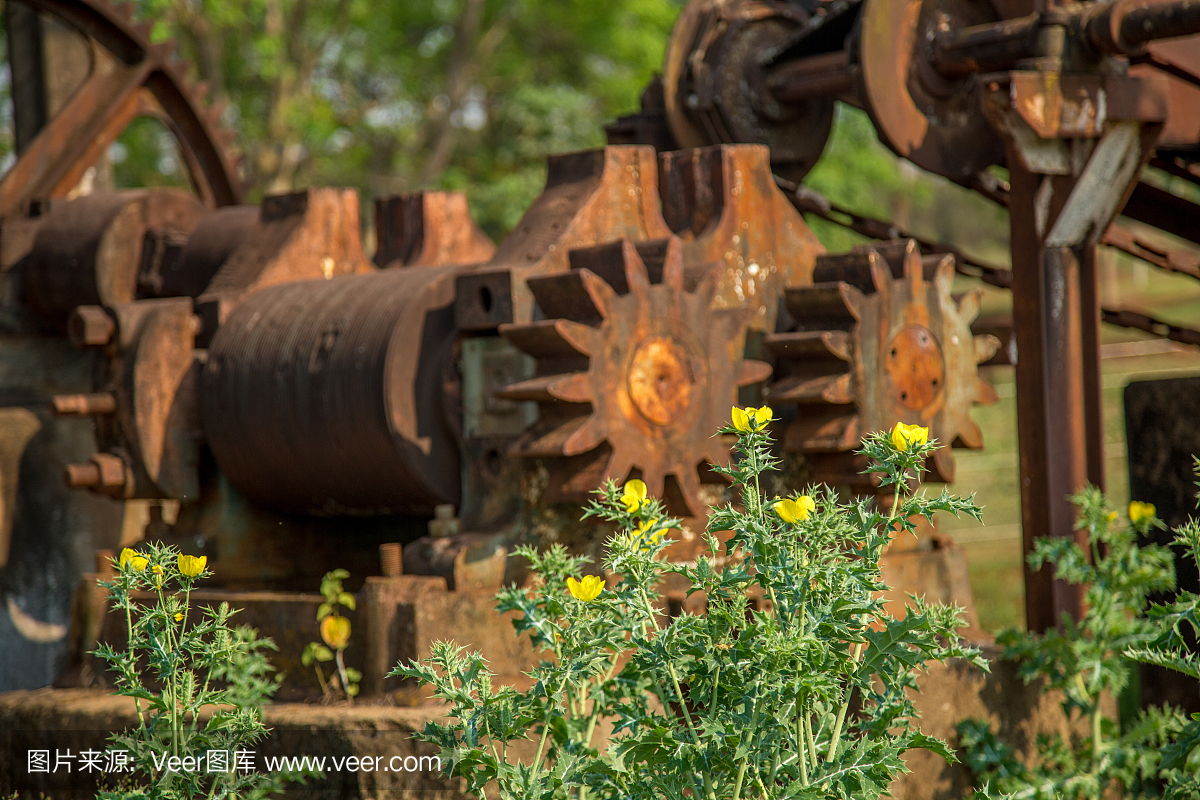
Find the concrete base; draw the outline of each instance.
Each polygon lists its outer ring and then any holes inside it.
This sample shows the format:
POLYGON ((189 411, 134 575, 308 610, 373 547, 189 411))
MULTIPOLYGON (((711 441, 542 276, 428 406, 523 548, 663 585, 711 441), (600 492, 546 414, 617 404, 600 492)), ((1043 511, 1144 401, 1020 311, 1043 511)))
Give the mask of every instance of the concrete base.
MULTIPOLYGON (((358 704, 332 707, 283 703, 267 706, 263 721, 273 729, 271 736, 254 750, 260 770, 269 756, 369 757, 370 770, 328 771, 325 779, 311 781, 304 798, 462 798, 462 781, 447 781, 428 769, 412 771, 382 769, 390 764, 401 767, 409 756, 435 755, 432 748, 409 738, 429 720, 441 718, 445 707, 430 705, 407 707, 358 704)), ((55 751, 105 750, 106 733, 134 723, 132 701, 93 690, 14 691, 0 696, 0 797, 18 790, 22 797, 36 797, 39 791, 54 799, 95 794, 53 783, 52 776, 27 774, 27 749, 49 749, 52 763, 55 751)), ((1084 733, 1081 726, 1071 726, 1061 713, 1058 695, 1040 696, 1038 686, 1027 686, 1016 677, 1014 665, 997 661, 993 651, 990 675, 961 662, 935 667, 921 678, 921 691, 917 698, 923 731, 956 742, 956 723, 968 717, 987 717, 1003 739, 1028 758, 1038 733, 1084 733)), ((931 753, 917 751, 907 757, 911 773, 900 777, 890 790, 897 800, 948 800, 966 795, 970 779, 963 765, 947 765, 931 753)))

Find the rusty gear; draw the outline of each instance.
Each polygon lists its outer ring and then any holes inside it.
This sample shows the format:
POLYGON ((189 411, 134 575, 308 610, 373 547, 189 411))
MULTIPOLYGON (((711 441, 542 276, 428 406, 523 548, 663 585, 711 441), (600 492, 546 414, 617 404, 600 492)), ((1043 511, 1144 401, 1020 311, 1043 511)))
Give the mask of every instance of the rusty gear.
MULTIPOLYGON (((889 428, 896 420, 928 427, 932 438, 949 445, 979 450, 984 445, 981 431, 969 415, 972 405, 995 402, 996 390, 978 376, 976 365, 994 356, 1000 341, 991 335, 972 335, 970 325, 979 311, 979 291, 968 292, 958 303, 950 295, 955 266, 952 256, 922 258, 915 242, 909 241, 855 249, 848 255, 820 257, 812 286, 788 291, 787 304, 797 329, 768 336, 765 344, 777 357, 778 380, 769 389, 772 404, 796 403, 799 414, 785 432, 785 449, 805 453, 821 481, 863 486, 862 467, 851 454, 866 433, 889 428)), ((949 448, 937 449, 930 464, 933 480, 953 482, 956 467, 949 448)))
POLYGON ((234 135, 220 124, 221 106, 205 106, 206 84, 192 84, 186 76, 187 64, 175 58, 173 42, 151 43, 151 22, 133 22, 133 3, 110 4, 102 0, 23 0, 31 7, 56 17, 87 37, 91 52, 91 70, 66 105, 51 118, 0 181, 0 219, 21 212, 32 200, 65 196, 135 118, 149 115, 160 119, 173 132, 197 192, 209 208, 239 203, 242 191, 236 172, 236 160, 229 149, 234 135))
POLYGON ((689 515, 702 515, 701 472, 705 464, 726 465, 730 449, 711 433, 726 421, 739 387, 763 380, 771 373, 767 363, 740 358, 735 345, 750 319, 750 308, 712 309, 720 271, 706 268, 700 274, 685 276, 680 241, 673 238, 636 244, 628 241, 572 252, 572 272, 530 281, 531 288, 545 312, 575 310, 574 317, 502 326, 501 331, 514 345, 538 359, 537 377, 505 387, 498 395, 507 399, 539 401, 541 418, 513 447, 515 455, 568 459, 590 453, 576 473, 579 485, 573 488, 580 496, 607 478, 621 483, 636 469, 652 495, 663 496, 667 475, 673 475, 689 515), (695 278, 691 290, 686 289, 687 277, 695 278))

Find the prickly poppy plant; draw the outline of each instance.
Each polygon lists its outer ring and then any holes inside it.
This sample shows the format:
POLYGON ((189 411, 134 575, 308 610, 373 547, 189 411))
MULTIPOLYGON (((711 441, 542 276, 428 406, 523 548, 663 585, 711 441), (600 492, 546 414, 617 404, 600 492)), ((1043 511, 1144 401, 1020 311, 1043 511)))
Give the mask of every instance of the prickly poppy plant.
MULTIPOLYGON (((1005 658, 1015 660, 1026 682, 1039 680, 1045 690, 1062 690, 1064 714, 1086 721, 1087 734, 1066 741, 1062 736, 1039 737, 1037 764, 1021 764, 1012 748, 999 741, 985 720, 966 720, 958 726, 965 761, 980 782, 987 781, 993 791, 1011 797, 1049 800, 1109 796, 1197 800, 1200 796, 1200 713, 1190 718, 1172 706, 1142 709, 1131 719, 1117 720, 1105 714, 1103 697, 1121 694, 1138 662, 1154 664, 1200 680, 1200 659, 1188 649, 1187 638, 1200 635, 1200 596, 1179 592, 1169 604, 1151 605, 1152 592, 1175 593, 1174 559, 1168 547, 1138 544, 1138 536, 1164 524, 1156 518, 1154 506, 1136 501, 1130 504, 1125 524, 1096 487, 1089 487, 1072 498, 1079 510, 1078 528, 1087 534, 1087 549, 1070 539, 1040 539, 1028 559, 1033 569, 1049 563, 1059 579, 1086 587, 1086 614, 1079 622, 1064 616, 1058 628, 1039 635, 1009 629, 998 636, 1005 658)), ((1175 542, 1194 560, 1200 557, 1200 523, 1193 519, 1177 530, 1175 542)))
POLYGON ((911 518, 941 511, 979 515, 973 502, 945 494, 908 496, 905 490, 937 445, 924 435, 902 435, 899 447, 890 432, 868 437, 861 451, 872 458, 896 501, 886 511, 866 498, 845 503, 823 487, 792 498, 767 498, 760 491, 760 476, 777 465, 770 453, 769 408, 741 410, 720 434, 737 437, 736 460, 725 470, 739 502, 713 510, 705 537, 707 548, 692 564, 671 564, 663 558, 673 526, 658 498, 646 497, 639 487, 607 485, 585 513, 617 524, 601 575, 582 575, 588 564, 557 546, 543 553, 524 549, 537 577, 533 588, 507 588, 499 595, 499 610, 517 612, 514 625, 548 656, 530 675, 534 682, 528 691, 496 686, 483 658, 445 641, 436 645, 428 662, 399 665, 393 674, 425 682, 450 705, 451 723, 429 723, 419 737, 438 745, 448 774, 464 777, 472 794, 519 798, 877 798, 904 768, 903 753, 920 747, 954 759, 945 742, 920 733, 909 693, 926 663, 964 657, 987 669, 977 652, 962 646, 955 632, 963 623, 958 610, 916 601, 903 619, 894 619, 883 606, 880 557, 891 538, 913 531, 911 518), (704 601, 706 613, 665 618, 657 587, 668 572, 681 576, 704 601), (521 742, 526 757, 517 760, 512 744, 521 742))
POLYGON ((271 639, 260 638, 250 626, 235 627, 231 621, 236 612, 223 602, 217 609, 192 607, 191 590, 197 582, 209 576, 206 558, 179 554, 173 547, 150 543, 142 553, 125 548, 116 563, 114 580, 101 584, 110 591, 110 601, 126 623, 127 644, 120 650, 105 642, 94 652, 115 672, 115 694, 130 698, 137 717, 136 727, 112 737, 113 748, 127 753, 129 771, 122 776, 118 789, 99 792, 99 799, 265 797, 300 776, 289 773, 266 774, 228 769, 168 769, 169 760, 203 756, 213 750, 230 754, 252 747, 269 733, 262 721, 262 708, 279 686, 264 651, 276 649, 271 639))

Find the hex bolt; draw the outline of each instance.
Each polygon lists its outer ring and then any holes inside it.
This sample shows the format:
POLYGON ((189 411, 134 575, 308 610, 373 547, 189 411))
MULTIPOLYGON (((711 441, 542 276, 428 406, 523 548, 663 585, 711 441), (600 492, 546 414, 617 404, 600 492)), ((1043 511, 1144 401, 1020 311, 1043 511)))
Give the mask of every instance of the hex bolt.
POLYGON ((92 305, 78 306, 71 315, 68 322, 68 337, 75 346, 81 348, 106 346, 116 333, 116 323, 103 307, 92 305))
POLYGON ((382 574, 386 577, 400 577, 403 573, 402 545, 400 543, 383 543, 379 547, 382 574))
POLYGON ((74 394, 56 395, 52 397, 51 402, 55 414, 61 416, 79 416, 111 414, 116 412, 116 397, 111 393, 92 393, 90 394, 74 394))

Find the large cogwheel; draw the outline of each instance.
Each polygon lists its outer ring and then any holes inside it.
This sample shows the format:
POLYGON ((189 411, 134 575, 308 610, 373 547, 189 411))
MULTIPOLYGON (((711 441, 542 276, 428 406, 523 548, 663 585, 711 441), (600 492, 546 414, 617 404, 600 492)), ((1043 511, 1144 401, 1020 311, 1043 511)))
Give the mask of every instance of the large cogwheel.
POLYGON ((59 19, 86 37, 90 69, 78 88, 32 140, 11 169, 0 180, 0 219, 21 211, 33 200, 65 196, 75 187, 86 172, 136 117, 156 116, 173 132, 198 194, 209 208, 239 203, 242 188, 236 174, 237 160, 229 148, 234 135, 220 124, 221 108, 204 104, 208 86, 189 83, 186 64, 175 58, 173 43, 150 41, 151 22, 133 22, 134 3, 111 4, 102 0, 23 0, 27 5, 59 19))
MULTIPOLYGON (((1000 342, 991 335, 973 335, 969 326, 979 312, 979 291, 968 292, 957 302, 951 295, 954 267, 953 256, 923 258, 914 241, 857 249, 846 255, 821 257, 814 273, 815 285, 787 291, 787 307, 795 322, 793 330, 767 336, 766 344, 775 354, 777 380, 768 392, 773 405, 795 404, 797 413, 785 432, 785 449, 805 454, 821 481, 862 485, 861 464, 851 455, 867 432, 890 429, 897 421, 925 426, 943 445, 980 449, 984 436, 969 414, 973 405, 995 402, 996 390, 978 375, 977 365, 993 357, 1000 342)), ((948 446, 936 451, 931 464, 932 480, 953 482, 956 464, 948 446)))
POLYGON ((662 496, 671 475, 679 492, 665 495, 682 501, 691 516, 705 513, 700 480, 706 465, 727 465, 730 448, 713 434, 726 420, 739 388, 768 378, 771 368, 763 362, 744 359, 735 348, 752 312, 748 309, 712 309, 719 278, 716 270, 706 268, 686 277, 678 238, 636 244, 626 241, 572 252, 570 272, 528 281, 547 320, 501 327, 502 334, 537 361, 536 377, 504 388, 498 395, 509 399, 538 401, 540 418, 513 446, 514 455, 557 460, 552 470, 567 494, 582 495, 607 479, 623 482, 636 470, 652 495, 662 496))

